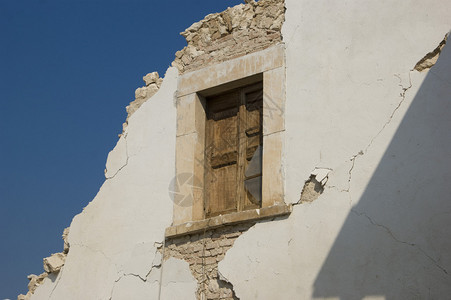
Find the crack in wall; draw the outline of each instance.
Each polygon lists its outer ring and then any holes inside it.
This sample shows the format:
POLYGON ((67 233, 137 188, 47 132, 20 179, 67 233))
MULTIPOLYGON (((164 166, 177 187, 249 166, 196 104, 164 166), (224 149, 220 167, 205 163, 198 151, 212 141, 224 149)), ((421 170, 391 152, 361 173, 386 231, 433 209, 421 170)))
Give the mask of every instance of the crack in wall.
POLYGON ((411 74, 413 70, 410 70, 408 74, 409 82, 409 86, 405 87, 402 83, 401 75, 397 74, 393 75, 398 78, 400 82, 398 86, 400 86, 402 91, 401 91, 400 95, 401 99, 398 103, 394 110, 392 112, 389 118, 376 135, 371 139, 370 143, 366 146, 364 151, 363 151, 365 154, 372 145, 374 141, 384 130, 391 122, 394 116, 405 100, 406 94, 409 89, 412 88, 411 75, 411 74))
POLYGON ((221 299, 234 300, 238 299, 231 283, 221 279, 218 269, 218 263, 223 260, 227 251, 232 248, 234 243, 239 236, 256 224, 253 222, 234 225, 230 225, 213 229, 205 230, 201 233, 177 237, 167 240, 165 244, 163 261, 173 257, 177 259, 185 260, 189 265, 191 273, 197 282, 196 299, 221 299))
POLYGON ((49 295, 48 299, 50 300, 51 299, 54 292, 58 286, 59 283, 62 277, 64 269, 63 271, 63 267, 59 272, 61 273, 58 276, 58 278, 55 284, 55 285, 52 290, 50 294, 49 295))
MULTIPOLYGON (((407 91, 412 88, 411 73, 415 70, 410 70, 408 74, 409 82, 409 86, 404 86, 402 82, 401 76, 398 74, 393 75, 400 80, 399 85, 401 88, 400 96, 401 100, 399 101, 387 120, 382 127, 363 150, 361 150, 356 154, 351 157, 349 161, 352 163, 350 168, 348 172, 348 188, 339 190, 341 192, 345 192, 349 194, 350 205, 352 205, 352 197, 350 191, 351 190, 352 174, 355 167, 356 161, 358 157, 365 155, 374 142, 391 122, 396 113, 402 105, 405 100, 407 91)), ((299 201, 292 205, 298 205, 302 201, 299 201)), ((328 188, 337 188, 334 186, 328 186, 328 188)), ((306 185, 311 179, 311 178, 306 181, 306 185)), ((328 182, 326 181, 323 186, 328 182)))
POLYGON ((389 228, 384 225, 380 224, 376 222, 364 212, 359 212, 354 209, 351 209, 351 211, 359 217, 364 216, 371 224, 381 228, 389 235, 391 236, 393 240, 400 243, 405 244, 409 246, 413 246, 416 244, 406 242, 399 239, 395 236, 389 228))
MULTIPOLYGON (((123 270, 118 271, 119 276, 115 281, 112 287, 109 300, 112 300, 113 298, 114 291, 116 287, 116 284, 122 280, 124 278, 130 276, 135 277, 139 279, 144 283, 147 283, 149 279, 150 274, 156 269, 160 269, 161 270, 162 265, 161 261, 159 264, 155 264, 153 261, 150 269, 147 273, 145 277, 141 277, 141 275, 132 273, 123 273, 123 270)), ((155 252, 155 256, 156 255, 160 253, 160 249, 158 246, 155 252)), ((161 280, 160 278, 160 283, 158 280, 154 280, 154 282, 159 282, 159 283, 161 287, 161 280)), ((153 244, 160 244, 162 243, 156 242, 153 244)), ((155 262, 155 257, 154 260, 155 262)))
POLYGON ((112 179, 122 170, 128 165, 129 159, 130 158, 128 152, 127 135, 128 134, 124 134, 125 149, 126 155, 126 161, 123 166, 120 167, 115 173, 115 174, 109 177, 106 177, 106 180, 108 180, 112 179))
POLYGON ((419 246, 417 244, 404 241, 396 237, 394 233, 386 226, 376 222, 369 215, 364 212, 359 212, 355 209, 351 209, 351 212, 358 216, 359 217, 364 217, 373 225, 383 229, 393 240, 399 243, 404 244, 411 247, 415 247, 417 249, 425 256, 439 269, 445 274, 448 276, 450 276, 447 270, 442 266, 433 258, 425 251, 419 246))
POLYGON ((447 270, 443 267, 433 258, 423 250, 420 246, 416 245, 414 246, 421 252, 434 263, 436 267, 440 269, 448 276, 450 276, 450 275, 447 270))
MULTIPOLYGON (((411 73, 415 70, 410 70, 408 74, 409 81, 409 85, 405 87, 402 83, 402 80, 399 74, 394 74, 400 81, 399 85, 402 90, 400 93, 401 100, 395 108, 386 123, 382 127, 376 135, 371 139, 370 143, 366 146, 364 151, 360 150, 358 154, 352 156, 350 160, 352 163, 351 167, 348 172, 349 175, 348 180, 348 188, 341 191, 349 193, 350 203, 352 206, 352 197, 350 191, 351 189, 352 175, 355 165, 357 158, 364 155, 372 145, 375 140, 384 130, 391 122, 394 116, 405 100, 407 91, 412 88, 411 73)), ((448 271, 416 244, 403 241, 397 238, 389 228, 383 225, 376 222, 365 213, 363 211, 362 213, 358 212, 354 209, 351 209, 352 212, 358 216, 364 216, 373 225, 381 228, 395 241, 412 247, 416 247, 420 252, 433 262, 436 267, 440 269, 444 273, 449 276, 448 271)))
POLYGON ((358 157, 364 156, 368 151, 374 142, 391 122, 396 113, 405 101, 407 91, 412 88, 411 75, 412 70, 410 70, 408 74, 409 81, 409 85, 405 87, 402 82, 401 76, 398 74, 393 75, 398 78, 400 81, 399 85, 401 89, 400 95, 401 99, 390 115, 388 119, 374 137, 370 141, 364 150, 360 150, 357 154, 353 155, 350 160, 352 163, 351 167, 348 172, 349 176, 348 177, 348 188, 344 190, 341 190, 341 192, 345 192, 349 194, 350 205, 352 205, 353 200, 350 191, 351 190, 352 174, 358 157))
POLYGON ((344 192, 350 193, 352 177, 352 173, 355 167, 355 164, 357 157, 364 155, 364 153, 363 151, 359 151, 359 153, 355 155, 352 156, 350 160, 352 162, 351 167, 348 172, 348 185, 347 189, 341 191, 344 192))
POLYGON ((115 266, 116 270, 118 270, 119 269, 117 264, 113 262, 113 260, 105 254, 102 250, 94 249, 88 246, 81 244, 80 244, 75 243, 70 245, 76 246, 87 249, 88 250, 95 253, 99 253, 107 260, 113 265, 115 266))
MULTIPOLYGON (((157 255, 161 255, 160 249, 157 248, 155 252, 154 260, 150 269, 147 273, 144 278, 142 277, 140 276, 142 275, 131 273, 123 273, 122 276, 123 277, 132 276, 137 277, 144 282, 147 282, 149 276, 152 272, 152 271, 156 269, 160 269, 162 264, 160 260, 160 263, 156 263, 154 262, 157 255)), ((123 272, 122 269, 120 272, 123 272)), ((161 258, 162 260, 162 257, 161 258)))

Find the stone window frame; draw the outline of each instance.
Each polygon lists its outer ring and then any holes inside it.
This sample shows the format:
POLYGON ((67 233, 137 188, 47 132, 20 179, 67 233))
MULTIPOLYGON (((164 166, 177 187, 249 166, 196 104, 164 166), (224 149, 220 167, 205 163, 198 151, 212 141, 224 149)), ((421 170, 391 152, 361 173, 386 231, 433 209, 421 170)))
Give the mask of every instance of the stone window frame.
POLYGON ((285 133, 285 91, 286 87, 285 49, 283 44, 278 44, 267 49, 188 73, 179 76, 176 99, 177 115, 176 150, 176 178, 180 176, 189 179, 192 197, 185 197, 183 203, 174 199, 173 218, 172 226, 166 228, 166 238, 201 231, 209 228, 289 214, 292 208, 285 204, 283 157, 285 133), (255 83, 263 81, 263 145, 262 172, 262 203, 261 208, 242 211, 217 216, 206 219, 204 215, 203 182, 205 169, 204 165, 206 117, 205 112, 205 98, 209 96, 255 83))

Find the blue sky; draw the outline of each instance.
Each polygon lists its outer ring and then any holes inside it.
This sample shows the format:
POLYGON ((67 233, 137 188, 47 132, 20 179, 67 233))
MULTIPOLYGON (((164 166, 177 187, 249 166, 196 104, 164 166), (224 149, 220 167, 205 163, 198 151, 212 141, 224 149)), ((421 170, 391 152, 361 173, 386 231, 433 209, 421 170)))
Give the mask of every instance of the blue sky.
POLYGON ((243 2, 235 0, 209 1, 205 0, 187 1, 149 1, 58 0, 14 1, 0 0, 0 119, 3 125, 0 131, 0 155, 2 162, 0 169, 0 253, 2 269, 0 273, 0 299, 15 299, 19 293, 27 293, 27 275, 43 273, 42 258, 63 250, 62 232, 76 215, 93 199, 104 180, 104 171, 107 154, 114 146, 126 117, 125 106, 134 99, 134 89, 143 85, 142 76, 153 71, 158 71, 162 77, 173 60, 176 51, 182 49, 187 43, 178 33, 209 14, 243 2))

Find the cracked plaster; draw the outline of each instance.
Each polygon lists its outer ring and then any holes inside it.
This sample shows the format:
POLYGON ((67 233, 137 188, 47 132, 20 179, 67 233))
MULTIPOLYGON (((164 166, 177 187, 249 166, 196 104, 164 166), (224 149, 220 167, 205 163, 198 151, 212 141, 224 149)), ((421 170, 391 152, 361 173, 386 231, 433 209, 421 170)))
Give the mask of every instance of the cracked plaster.
MULTIPOLYGON (((30 299, 110 299, 113 288, 118 294, 123 281, 118 288, 116 280, 127 274, 136 274, 134 279, 142 282, 141 278, 146 278, 158 262, 158 247, 162 246, 154 243, 164 241, 164 231, 171 223, 173 205, 167 192, 167 184, 173 177, 174 164, 170 167, 175 149, 175 108, 173 104, 173 98, 177 82, 177 69, 169 68, 159 92, 152 97, 152 101, 147 101, 130 117, 125 133, 120 138, 118 144, 108 157, 106 179, 95 199, 73 220, 67 240, 71 247, 65 265, 55 281, 44 280, 43 289, 39 288, 30 299), (162 141, 161 146, 154 147, 154 140, 162 141)), ((139 290, 151 292, 152 288, 145 287, 139 290)), ((175 264, 173 272, 180 272, 175 264)), ((158 291, 159 275, 156 285, 158 291)), ((184 265, 178 265, 182 270, 184 265)))
MULTIPOLYGON (((355 3, 328 3, 327 10, 321 2, 286 0, 286 20, 282 31, 286 48, 287 82, 287 101, 285 127, 286 200, 297 204, 301 187, 318 165, 330 169, 325 178, 320 171, 315 176, 323 177, 324 192, 310 205, 296 205, 289 217, 259 222, 238 238, 218 266, 218 276, 232 285, 239 299, 304 299, 330 297, 346 299, 375 297, 379 299, 434 298, 450 293, 451 246, 447 238, 449 225, 449 161, 442 159, 450 154, 449 123, 450 106, 443 99, 451 93, 449 75, 451 51, 445 46, 436 66, 421 73, 413 71, 415 64, 433 49, 451 27, 447 11, 439 1, 396 3, 367 2, 365 6, 355 3)), ((166 164, 174 165, 175 142, 167 137, 175 137, 175 109, 172 105, 177 72, 174 68, 169 70, 159 92, 132 116, 117 146, 109 155, 106 173, 107 180, 94 201, 73 222, 69 236, 71 249, 62 272, 45 279, 31 299, 126 299, 129 291, 155 299, 158 295, 175 299, 195 294, 196 284, 187 263, 177 260, 160 265, 157 241, 163 241, 164 228, 170 224, 172 209, 166 189, 173 174, 166 164), (91 289, 80 290, 76 287, 96 280, 91 289), (156 148, 151 142, 156 140, 164 141, 156 148), (142 198, 166 200, 142 202, 142 198)))
POLYGON ((437 3, 429 2, 425 13, 423 5, 397 3, 388 10, 384 3, 371 2, 364 8, 356 4, 330 3, 327 10, 318 2, 288 0, 283 34, 287 53, 286 179, 287 200, 295 204, 299 199, 300 188, 317 165, 331 168, 323 194, 308 205, 296 205, 288 219, 258 224, 241 236, 219 265, 219 271, 234 285, 237 296, 242 299, 309 298, 338 297, 345 299, 372 297, 382 298, 427 298, 450 293, 449 271, 451 264, 449 253, 451 246, 446 236, 450 224, 442 210, 449 211, 449 191, 445 178, 449 178, 449 161, 443 161, 450 146, 448 130, 450 126, 446 112, 438 112, 437 108, 450 112, 444 96, 450 94, 448 49, 444 47, 438 63, 427 72, 419 73, 413 69, 418 60, 437 47, 437 43, 450 28, 449 17, 437 3), (320 19, 334 22, 314 22, 320 19), (406 123, 418 130, 406 128, 406 123))
POLYGON ((197 285, 189 270, 187 262, 172 258, 165 262, 163 270, 159 267, 150 271, 145 278, 135 274, 124 274, 117 279, 113 288, 110 299, 113 300, 143 299, 142 298, 167 300, 176 299, 195 299, 195 293, 197 285), (160 280, 162 284, 160 288, 160 280))

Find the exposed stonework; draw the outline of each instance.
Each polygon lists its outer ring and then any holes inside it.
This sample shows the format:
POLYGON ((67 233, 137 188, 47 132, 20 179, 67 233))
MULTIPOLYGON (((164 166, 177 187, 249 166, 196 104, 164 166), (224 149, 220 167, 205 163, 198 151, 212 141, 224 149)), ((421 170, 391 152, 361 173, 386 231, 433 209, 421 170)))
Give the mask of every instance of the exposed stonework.
MULTIPOLYGON (((190 72, 177 78, 175 67, 167 76, 162 90, 133 117, 127 130, 128 148, 121 138, 109 165, 121 165, 123 157, 133 157, 120 174, 105 183, 92 204, 73 220, 71 236, 71 264, 67 264, 59 281, 46 280, 35 295, 48 286, 54 299, 184 299, 193 298, 195 285, 187 266, 198 281, 197 299, 290 299, 335 298, 438 299, 450 294, 449 225, 450 202, 449 165, 444 158, 449 151, 449 77, 450 49, 441 47, 442 55, 433 72, 410 72, 414 61, 424 54, 424 50, 411 54, 412 44, 422 38, 432 45, 442 38, 449 25, 447 12, 441 6, 423 5, 418 1, 410 5, 394 3, 389 7, 375 0, 363 13, 359 3, 329 3, 325 7, 311 1, 287 0, 287 20, 283 34, 291 41, 265 50, 284 46, 286 63, 278 68, 286 69, 286 106, 281 106, 286 113, 265 141, 265 158, 274 159, 274 136, 279 135, 286 143, 280 149, 282 161, 272 162, 270 170, 278 170, 283 165, 285 201, 298 204, 292 214, 275 222, 260 222, 243 234, 252 224, 203 230, 189 236, 167 239, 161 249, 165 261, 154 254, 165 229, 171 223, 172 207, 166 185, 177 173, 173 172, 176 162, 174 137, 192 138, 177 134, 173 95, 180 92, 175 82, 200 71, 190 72), (165 291, 178 289, 182 297, 156 297, 165 291), (312 169, 318 164, 330 165, 335 171, 329 176, 330 169, 312 169), (183 273, 183 281, 171 276, 183 273)), ((275 68, 263 81, 271 83, 273 91, 285 85, 274 83, 275 68)), ((209 74, 221 74, 221 64, 216 64, 205 69, 218 70, 209 74)), ((191 83, 210 81, 201 76, 192 76, 191 83)), ((184 90, 184 97, 203 89, 184 90)), ((268 55, 261 59, 262 64, 277 57, 268 55)), ((195 140, 184 143, 195 146, 195 140)), ((231 220, 232 215, 220 217, 231 220)), ((235 61, 244 62, 246 56, 235 61)), ((266 95, 274 99, 272 91, 266 95)))
POLYGON ((67 254, 69 252, 69 248, 70 246, 68 240, 68 238, 70 227, 68 227, 64 229, 62 236, 64 243, 64 248, 63 253, 67 254))
POLYGON ((299 203, 309 203, 314 201, 321 195, 324 190, 323 185, 318 181, 314 175, 312 175, 306 182, 301 193, 301 195, 299 203))
POLYGON ((135 100, 131 102, 126 108, 127 114, 128 114, 125 122, 123 125, 123 129, 127 128, 129 118, 132 116, 135 111, 139 109, 140 106, 156 93, 159 89, 163 81, 163 78, 160 78, 158 72, 153 72, 146 75, 142 77, 144 82, 146 86, 135 89, 135 100))
POLYGON ((310 177, 305 183, 301 193, 300 199, 297 204, 308 203, 315 201, 322 194, 324 190, 324 186, 327 182, 328 176, 331 171, 330 169, 319 168, 315 168, 310 177))
POLYGON ((445 47, 449 33, 447 34, 446 34, 444 38, 434 50, 426 55, 416 64, 414 68, 415 70, 420 72, 429 69, 436 64, 437 61, 440 55, 443 48, 445 47))
POLYGON ((48 277, 48 273, 43 273, 38 276, 33 274, 27 276, 30 282, 29 281, 28 288, 29 290, 26 295, 21 294, 21 295, 18 296, 17 300, 29 300, 36 289, 37 287, 43 283, 44 279, 48 277))
POLYGON ((43 259, 44 270, 48 273, 58 272, 64 265, 66 257, 66 254, 62 253, 56 253, 54 254, 53 254, 49 257, 43 259))
POLYGON ((180 34, 185 37, 188 44, 183 50, 177 52, 173 66, 177 67, 181 73, 195 70, 203 67, 262 50, 272 45, 282 41, 281 29, 285 18, 285 5, 283 0, 261 0, 257 2, 253 1, 246 1, 247 4, 241 4, 219 13, 209 15, 203 20, 192 25, 180 34))
POLYGON ((231 284, 221 279, 218 273, 218 263, 224 258, 226 253, 233 245, 236 239, 256 223, 244 223, 238 225, 226 226, 198 234, 189 235, 167 240, 165 244, 164 255, 164 259, 166 260, 172 257, 184 260, 189 263, 191 272, 198 282, 198 288, 196 294, 197 299, 238 299, 235 295, 231 284))

